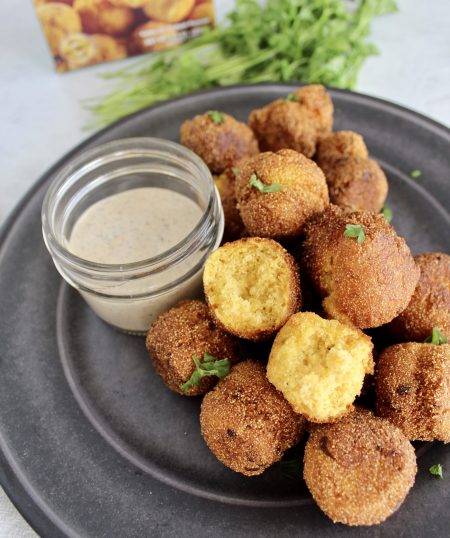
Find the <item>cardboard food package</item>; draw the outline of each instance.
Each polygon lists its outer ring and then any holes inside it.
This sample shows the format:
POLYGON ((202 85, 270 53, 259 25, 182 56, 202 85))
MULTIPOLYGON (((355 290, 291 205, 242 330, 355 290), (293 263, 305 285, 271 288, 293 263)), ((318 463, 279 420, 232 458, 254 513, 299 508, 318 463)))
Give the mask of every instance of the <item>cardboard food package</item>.
POLYGON ((203 28, 215 26, 214 0, 33 0, 36 12, 55 61, 56 69, 61 72, 144 53, 164 50, 178 45, 201 34, 203 28))

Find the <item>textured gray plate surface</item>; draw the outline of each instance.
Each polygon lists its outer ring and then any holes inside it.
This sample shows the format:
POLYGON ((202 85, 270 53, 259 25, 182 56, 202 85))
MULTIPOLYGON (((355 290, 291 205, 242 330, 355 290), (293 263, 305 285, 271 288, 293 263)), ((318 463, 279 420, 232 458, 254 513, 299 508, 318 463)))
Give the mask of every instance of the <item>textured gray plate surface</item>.
MULTIPOLYGON (((349 528, 331 523, 312 502, 302 480, 285 479, 276 465, 261 477, 244 478, 220 465, 201 440, 198 420, 199 400, 180 397, 167 390, 152 369, 141 338, 115 332, 96 317, 74 291, 62 283, 41 240, 40 209, 44 193, 56 169, 70 157, 89 146, 120 138, 146 135, 178 140, 179 125, 187 118, 210 109, 220 109, 246 121, 249 111, 291 91, 295 86, 270 84, 223 89, 192 95, 145 110, 101 132, 63 159, 38 182, 5 225, 0 242, 0 482, 21 512, 41 536, 126 537, 199 536, 203 537, 374 536, 418 537, 447 535, 450 525, 449 496, 450 450, 441 443, 420 446, 416 484, 401 509, 382 525, 372 528, 349 528), (445 466, 445 480, 429 477, 428 466, 439 462, 445 466)), ((393 226, 406 238, 414 253, 439 250, 449 252, 449 212, 450 133, 430 120, 389 103, 347 92, 331 91, 335 107, 335 129, 353 129, 363 134, 373 157, 378 159, 388 176, 390 187, 388 204, 394 211, 393 226), (418 179, 410 179, 409 172, 419 167, 423 175, 418 179)))

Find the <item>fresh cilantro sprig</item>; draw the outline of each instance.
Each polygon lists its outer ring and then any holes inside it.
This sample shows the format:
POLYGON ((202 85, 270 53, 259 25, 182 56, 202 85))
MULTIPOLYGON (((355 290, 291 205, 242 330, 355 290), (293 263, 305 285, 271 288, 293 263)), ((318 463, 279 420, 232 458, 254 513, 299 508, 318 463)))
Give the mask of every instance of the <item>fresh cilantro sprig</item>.
POLYGON ((203 357, 201 362, 195 354, 192 358, 195 364, 195 369, 190 378, 187 382, 181 385, 181 389, 184 393, 188 391, 194 386, 199 386, 203 377, 210 376, 216 376, 219 378, 225 377, 230 372, 230 363, 229 359, 219 359, 204 352, 203 357))
POLYGON ((387 206, 383 206, 380 212, 384 217, 387 222, 390 223, 393 217, 393 213, 391 209, 387 206))
POLYGON ((448 343, 448 339, 445 334, 442 333, 439 328, 433 326, 432 333, 430 336, 426 338, 424 342, 436 345, 446 344, 448 343))
POLYGON ((214 123, 214 124, 219 125, 223 123, 224 123, 224 115, 220 112, 215 110, 211 110, 207 112, 207 113, 210 118, 214 123))
POLYGON ((278 184, 265 185, 259 178, 257 178, 256 174, 252 174, 250 178, 249 185, 251 187, 253 187, 257 189, 262 193, 267 193, 276 192, 282 189, 282 186, 278 184))
POLYGON ((286 101, 293 102, 300 102, 300 96, 294 93, 289 93, 286 98, 286 101))
POLYGON ((441 464, 435 464, 429 468, 429 473, 434 476, 439 477, 437 478, 443 479, 443 469, 441 464))
POLYGON ((356 238, 357 238, 357 240, 358 244, 362 244, 364 242, 365 238, 365 230, 363 226, 362 225, 354 224, 346 224, 344 235, 345 237, 356 238))

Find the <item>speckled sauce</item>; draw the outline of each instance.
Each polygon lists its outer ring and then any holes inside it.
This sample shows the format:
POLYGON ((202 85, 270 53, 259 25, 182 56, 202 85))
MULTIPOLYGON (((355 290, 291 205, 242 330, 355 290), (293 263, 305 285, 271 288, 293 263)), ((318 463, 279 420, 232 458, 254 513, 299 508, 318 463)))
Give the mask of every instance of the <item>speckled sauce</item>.
POLYGON ((193 200, 177 192, 157 187, 144 187, 121 192, 107 197, 94 204, 84 211, 75 224, 70 237, 68 248, 74 254, 89 261, 107 264, 122 264, 140 261, 160 254, 174 246, 181 241, 190 233, 201 218, 202 210, 193 200))

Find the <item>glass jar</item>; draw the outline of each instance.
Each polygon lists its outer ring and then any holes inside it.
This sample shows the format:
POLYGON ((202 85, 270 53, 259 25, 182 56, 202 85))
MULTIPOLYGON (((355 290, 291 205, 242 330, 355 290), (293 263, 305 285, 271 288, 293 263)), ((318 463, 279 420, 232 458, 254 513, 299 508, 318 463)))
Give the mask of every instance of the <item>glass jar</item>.
POLYGON ((107 143, 81 153, 57 172, 46 194, 42 209, 42 223, 44 240, 58 271, 69 284, 78 290, 94 311, 110 325, 127 332, 142 334, 146 332, 153 320, 180 300, 198 297, 202 289, 202 268, 209 254, 219 246, 223 235, 224 219, 218 192, 208 168, 200 158, 188 149, 170 141, 153 138, 128 138, 107 143), (201 208, 202 214, 195 228, 180 242, 159 255, 138 262, 118 264, 102 264, 80 258, 70 252, 68 246, 74 224, 87 208, 104 198, 120 192, 141 187, 158 187, 171 190, 189 197, 201 208))

